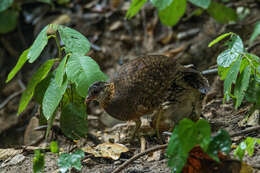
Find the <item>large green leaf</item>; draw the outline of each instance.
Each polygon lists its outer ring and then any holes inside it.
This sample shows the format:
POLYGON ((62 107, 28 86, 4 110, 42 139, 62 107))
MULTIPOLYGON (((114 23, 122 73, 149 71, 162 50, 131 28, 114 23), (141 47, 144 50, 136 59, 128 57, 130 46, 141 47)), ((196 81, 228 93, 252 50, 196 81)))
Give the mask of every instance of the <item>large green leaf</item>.
POLYGON ((244 52, 244 48, 243 43, 241 39, 238 35, 232 35, 229 41, 227 42, 226 43, 228 47, 228 49, 227 49, 220 54, 218 55, 217 60, 218 65, 224 67, 228 67, 239 57, 242 52, 244 52))
POLYGON ((1 21, 0 28, 0 34, 4 34, 14 30, 16 28, 18 13, 17 11, 10 9, 0 12, 0 23, 1 21))
POLYGON ((173 0, 150 0, 150 1, 158 10, 162 10, 167 7, 171 4, 173 0))
POLYGON ((33 75, 28 84, 28 85, 26 89, 23 93, 21 98, 18 110, 18 114, 19 114, 24 111, 24 110, 28 104, 34 94, 34 92, 36 85, 44 79, 47 75, 51 69, 52 66, 55 61, 56 60, 52 59, 47 61, 42 65, 41 65, 39 69, 33 75))
POLYGON ((90 44, 86 37, 82 35, 82 34, 75 30, 68 27, 62 26, 61 25, 58 27, 58 31, 60 35, 61 39, 65 46, 65 49, 66 53, 75 53, 81 55, 85 55, 90 49, 90 44))
POLYGON ((238 59, 238 60, 234 62, 234 63, 230 69, 224 82, 224 93, 226 100, 229 100, 231 91, 232 84, 235 83, 240 69, 241 58, 238 59))
POLYGON ((60 102, 67 88, 68 82, 67 78, 65 79, 63 83, 60 87, 58 86, 56 81, 55 78, 52 78, 49 84, 48 88, 47 88, 43 98, 42 104, 43 114, 46 118, 48 121, 51 116, 52 116, 60 102))
POLYGON ((126 18, 129 19, 136 15, 136 14, 142 7, 146 2, 148 0, 132 0, 130 7, 127 12, 126 14, 126 18))
POLYGON ((65 67, 67 60, 68 55, 66 55, 62 60, 59 65, 56 71, 56 73, 55 78, 58 86, 60 87, 62 84, 65 72, 65 67))
POLYGON ((210 5, 207 10, 207 11, 214 19, 220 23, 227 23, 231 21, 236 21, 237 19, 237 15, 235 11, 231 8, 225 6, 225 5, 212 1, 210 4, 210 5))
POLYGON ((244 69, 239 77, 238 82, 237 81, 234 89, 234 94, 236 98, 235 108, 237 109, 241 104, 243 100, 246 93, 247 88, 248 90, 249 83, 251 72, 251 68, 249 65, 244 68, 246 69, 244 69))
POLYGON ((33 63, 40 55, 46 45, 47 45, 48 41, 47 32, 48 26, 45 26, 42 30, 38 35, 34 41, 32 45, 28 54, 28 58, 30 63, 33 63))
POLYGON ((184 14, 186 10, 186 0, 174 0, 171 4, 162 10, 159 11, 159 17, 162 23, 167 26, 173 26, 178 23, 178 22, 180 19, 184 14))
MULTIPOLYGON (((0 3, 0 12, 4 11, 5 10, 11 6, 13 2, 13 0, 1 0, 0 3)), ((1 20, 0 20, 1 22, 3 21, 1 20)))
POLYGON ((68 60, 66 67, 66 73, 68 77, 69 80, 76 84, 76 89, 79 94, 83 97, 86 97, 88 90, 89 86, 95 82, 98 81, 105 81, 107 80, 107 76, 101 71, 98 65, 91 57, 72 54, 68 60))
POLYGON ((211 2, 211 0, 189 0, 191 3, 195 5, 204 9, 207 9, 209 6, 211 2))
POLYGON ((255 25, 254 31, 253 32, 250 38, 250 44, 252 44, 255 39, 260 35, 260 21, 258 21, 255 25))
POLYGON ((209 124, 206 120, 202 119, 201 119, 197 121, 196 124, 199 134, 198 138, 198 142, 203 150, 206 151, 209 144, 211 140, 211 129, 209 124))
POLYGON ((60 118, 60 127, 62 131, 68 138, 73 139, 79 139, 79 137, 86 137, 86 135, 88 131, 88 124, 86 110, 84 106, 81 106, 81 107, 71 103, 68 103, 63 109, 60 118), (75 125, 76 123, 76 127, 75 125))
POLYGON ((8 77, 6 81, 7 82, 9 82, 16 74, 22 67, 25 63, 27 61, 27 57, 29 50, 30 49, 26 49, 21 55, 19 58, 18 62, 17 63, 10 73, 9 72, 8 77))

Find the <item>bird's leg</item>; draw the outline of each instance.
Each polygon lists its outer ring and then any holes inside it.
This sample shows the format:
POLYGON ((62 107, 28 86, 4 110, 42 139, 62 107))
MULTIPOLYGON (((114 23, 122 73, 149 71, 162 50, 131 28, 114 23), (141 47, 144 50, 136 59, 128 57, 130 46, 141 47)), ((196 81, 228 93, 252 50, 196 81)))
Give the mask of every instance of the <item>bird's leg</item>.
POLYGON ((162 145, 163 143, 160 133, 160 123, 161 117, 163 113, 163 108, 161 105, 158 112, 155 116, 156 116, 156 133, 159 140, 162 145))
POLYGON ((132 133, 132 138, 131 136, 130 141, 133 141, 135 137, 135 135, 140 128, 141 126, 141 120, 142 119, 138 118, 134 120, 133 120, 136 124, 136 125, 133 135, 132 133))

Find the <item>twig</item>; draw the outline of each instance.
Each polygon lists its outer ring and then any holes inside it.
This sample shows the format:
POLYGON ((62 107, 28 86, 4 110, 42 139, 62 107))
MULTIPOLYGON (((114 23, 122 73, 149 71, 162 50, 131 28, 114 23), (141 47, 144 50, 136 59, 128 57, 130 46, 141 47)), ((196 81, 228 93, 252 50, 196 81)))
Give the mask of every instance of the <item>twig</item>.
POLYGON ((260 126, 255 126, 257 127, 252 127, 238 132, 232 133, 231 132, 230 137, 234 137, 244 134, 255 131, 260 130, 260 126))
POLYGON ((7 103, 14 98, 22 93, 25 89, 25 87, 21 80, 19 78, 18 82, 21 88, 21 90, 12 94, 5 99, 0 105, 0 110, 5 106, 6 106, 7 103))
POLYGON ((118 173, 124 169, 126 167, 132 162, 135 160, 136 160, 142 156, 143 156, 149 153, 159 150, 167 148, 168 144, 164 144, 162 145, 156 146, 145 151, 135 155, 131 158, 125 162, 112 172, 113 173, 118 173))
POLYGON ((250 52, 255 48, 260 45, 260 40, 259 42, 255 42, 255 43, 248 47, 247 51, 250 52))
POLYGON ((203 75, 216 74, 218 73, 218 68, 214 68, 214 69, 205 70, 200 73, 203 75))

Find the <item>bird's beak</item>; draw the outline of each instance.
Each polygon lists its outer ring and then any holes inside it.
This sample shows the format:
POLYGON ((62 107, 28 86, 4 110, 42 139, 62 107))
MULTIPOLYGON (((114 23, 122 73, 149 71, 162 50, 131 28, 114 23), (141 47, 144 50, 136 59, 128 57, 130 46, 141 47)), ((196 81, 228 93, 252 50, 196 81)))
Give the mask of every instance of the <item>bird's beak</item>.
POLYGON ((86 105, 90 103, 94 98, 94 97, 87 96, 85 100, 85 103, 86 105))

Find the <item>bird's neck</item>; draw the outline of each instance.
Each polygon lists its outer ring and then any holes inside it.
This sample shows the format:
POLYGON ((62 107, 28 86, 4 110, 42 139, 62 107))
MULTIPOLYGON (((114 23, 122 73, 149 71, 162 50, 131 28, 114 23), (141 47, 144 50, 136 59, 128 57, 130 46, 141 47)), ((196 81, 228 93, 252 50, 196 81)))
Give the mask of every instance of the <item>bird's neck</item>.
POLYGON ((114 95, 115 91, 114 83, 109 83, 107 87, 105 88, 104 93, 105 94, 101 94, 103 95, 98 99, 100 104, 103 108, 107 108, 106 107, 110 102, 114 95))

